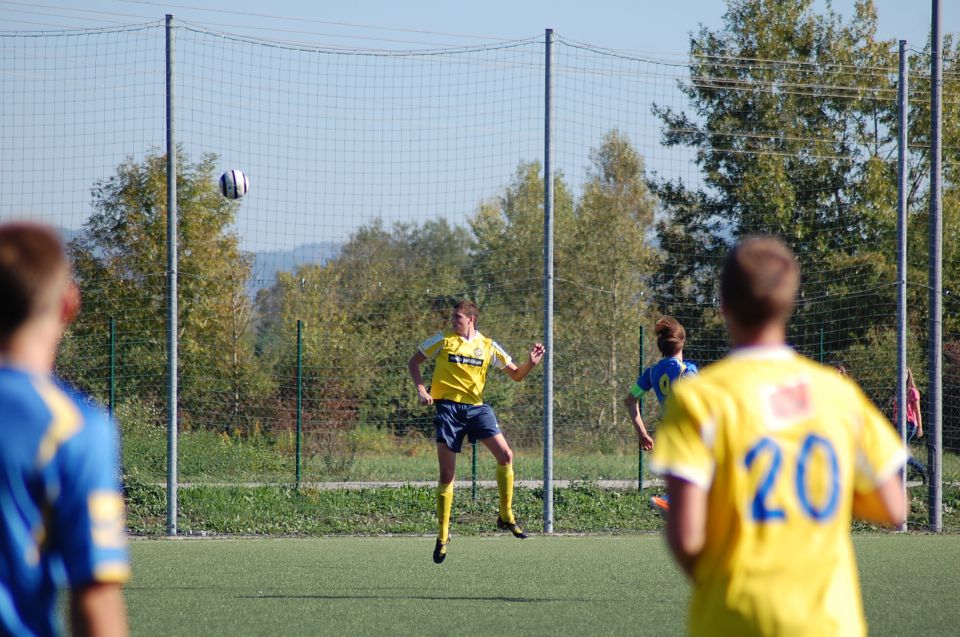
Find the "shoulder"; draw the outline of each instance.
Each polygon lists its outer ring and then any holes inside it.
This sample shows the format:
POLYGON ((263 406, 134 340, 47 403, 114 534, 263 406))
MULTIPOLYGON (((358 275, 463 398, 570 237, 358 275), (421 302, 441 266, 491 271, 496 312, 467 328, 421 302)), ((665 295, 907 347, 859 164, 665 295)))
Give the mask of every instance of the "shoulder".
POLYGON ((445 343, 450 338, 450 332, 439 331, 426 339, 420 344, 419 349, 423 352, 445 343))
POLYGON ((72 441, 74 447, 95 448, 94 453, 100 453, 100 449, 106 450, 111 447, 116 435, 115 427, 106 410, 95 402, 92 398, 69 385, 61 381, 57 381, 56 386, 65 398, 71 405, 79 418, 79 425, 77 432, 72 441))

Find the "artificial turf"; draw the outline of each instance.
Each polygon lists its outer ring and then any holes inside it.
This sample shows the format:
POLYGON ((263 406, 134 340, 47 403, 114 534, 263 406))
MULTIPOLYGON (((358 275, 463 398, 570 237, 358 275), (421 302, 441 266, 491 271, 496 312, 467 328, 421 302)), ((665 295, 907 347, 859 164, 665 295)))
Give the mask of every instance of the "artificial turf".
MULTIPOLYGON (((134 577, 126 591, 133 635, 340 635, 682 635, 689 587, 669 558, 661 538, 655 535, 535 537, 522 541, 507 537, 454 537, 448 561, 438 567, 430 561, 433 537, 335 537, 303 539, 134 540, 133 544, 134 577)), ((948 634, 960 624, 960 536, 903 535, 862 535, 855 538, 861 571, 871 635, 948 634)))

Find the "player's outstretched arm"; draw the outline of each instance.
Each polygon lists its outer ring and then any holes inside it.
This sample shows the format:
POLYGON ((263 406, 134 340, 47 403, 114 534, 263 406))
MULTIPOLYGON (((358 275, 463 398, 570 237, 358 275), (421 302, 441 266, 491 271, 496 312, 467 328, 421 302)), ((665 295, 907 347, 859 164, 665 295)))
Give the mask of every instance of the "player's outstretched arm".
POLYGON ((426 360, 426 356, 418 350, 409 360, 407 365, 409 373, 412 379, 418 393, 418 397, 422 405, 429 405, 433 403, 433 399, 427 390, 424 384, 420 367, 426 360))
POLYGON ((73 635, 80 637, 125 637, 129 634, 124 600, 120 584, 112 583, 93 583, 75 590, 71 595, 71 622, 73 635))
POLYGON ((523 380, 529 373, 542 359, 545 353, 545 348, 542 343, 537 342, 530 349, 528 360, 518 367, 512 363, 503 369, 513 380, 518 382, 523 380))
POLYGON ((641 449, 649 451, 653 449, 653 440, 649 435, 646 429, 641 416, 638 398, 631 393, 624 398, 624 405, 637 433, 641 449))
POLYGON ((666 475, 667 491, 670 503, 670 509, 667 519, 666 537, 670 549, 678 563, 688 575, 692 577, 696 562, 704 547, 706 536, 707 491, 683 479, 666 475))
POLYGON ((900 474, 896 473, 874 490, 864 494, 855 493, 853 501, 853 517, 866 521, 883 525, 898 526, 902 525, 906 519, 908 511, 908 504, 904 496, 900 474))

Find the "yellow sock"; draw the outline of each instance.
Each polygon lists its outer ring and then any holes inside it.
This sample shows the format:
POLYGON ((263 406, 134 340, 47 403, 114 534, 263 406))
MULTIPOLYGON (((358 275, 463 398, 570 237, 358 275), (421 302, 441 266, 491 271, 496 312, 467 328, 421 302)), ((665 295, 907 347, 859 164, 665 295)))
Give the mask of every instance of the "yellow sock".
POLYGON ((507 465, 498 465, 496 475, 499 494, 500 506, 500 517, 504 522, 511 523, 515 522, 512 506, 514 475, 512 464, 507 465))
POLYGON ((447 542, 449 539, 449 526, 453 497, 453 483, 439 484, 436 490, 437 506, 438 532, 438 539, 442 542, 447 542))

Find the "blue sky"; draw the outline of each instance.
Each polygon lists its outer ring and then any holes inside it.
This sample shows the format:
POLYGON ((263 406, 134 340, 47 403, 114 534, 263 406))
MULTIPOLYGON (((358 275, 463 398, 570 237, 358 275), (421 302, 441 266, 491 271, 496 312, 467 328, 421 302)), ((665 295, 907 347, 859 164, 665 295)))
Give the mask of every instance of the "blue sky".
MULTIPOLYGON (((519 162, 539 158, 542 147, 540 40, 546 26, 567 40, 635 52, 623 59, 599 56, 570 47, 557 48, 558 68, 566 69, 558 80, 556 163, 575 190, 588 168, 589 152, 613 126, 626 132, 646 160, 648 170, 690 181, 699 179, 688 150, 663 148, 652 104, 685 107, 676 89, 691 30, 719 27, 725 4, 717 0, 530 1, 432 2, 355 0, 350 2, 220 0, 165 2, 146 0, 0 0, 0 22, 7 31, 55 30, 155 23, 149 30, 83 37, 6 38, 0 64, 4 108, 0 110, 0 217, 26 214, 75 230, 89 214, 91 184, 112 175, 127 154, 138 158, 163 146, 162 16, 170 11, 184 25, 307 46, 404 50, 483 45, 506 39, 536 38, 528 47, 453 55, 442 58, 301 54, 294 49, 231 41, 188 29, 178 31, 178 136, 194 160, 202 152, 216 152, 224 169, 239 168, 251 174, 252 190, 243 202, 236 226, 246 250, 290 250, 297 246, 343 241, 360 225, 374 220, 416 222, 441 216, 462 224, 482 203, 499 196, 519 162)), ((905 38, 921 49, 929 30, 930 2, 877 0, 881 38, 905 38)), ((960 33, 960 1, 943 1, 944 31, 960 33)), ((854 0, 837 0, 832 6, 843 15, 851 15, 854 0)))
MULTIPOLYGON (((0 23, 11 30, 100 26, 154 19, 171 12, 181 19, 239 33, 256 34, 262 37, 347 46, 367 46, 381 48, 419 48, 425 44, 465 42, 464 36, 510 39, 535 36, 548 26, 569 38, 611 48, 678 53, 686 52, 688 34, 702 24, 712 27, 719 25, 725 4, 719 0, 488 0, 473 2, 406 0, 354 0, 350 2, 318 2, 310 0, 277 0, 267 3, 257 0, 202 0, 171 2, 148 0, 71 0, 4 1, 0 1, 0 23)), ((920 45, 929 33, 931 4, 930 0, 875 0, 879 16, 881 38, 905 38, 920 45)), ((944 31, 960 31, 960 2, 942 0, 944 31)), ((851 16, 855 0, 835 0, 831 5, 843 15, 851 16)), ((817 6, 823 8, 828 3, 818 0, 817 6)))

